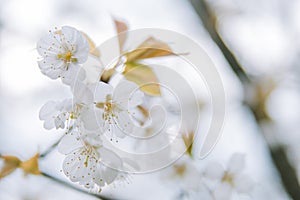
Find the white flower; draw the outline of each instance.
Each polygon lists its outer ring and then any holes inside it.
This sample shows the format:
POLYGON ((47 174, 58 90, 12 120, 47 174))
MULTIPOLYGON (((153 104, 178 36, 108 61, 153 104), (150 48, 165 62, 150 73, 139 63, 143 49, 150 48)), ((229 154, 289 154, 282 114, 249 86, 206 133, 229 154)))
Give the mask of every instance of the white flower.
POLYGON ((45 104, 41 109, 39 114, 39 118, 44 121, 44 128, 49 130, 56 127, 56 129, 60 128, 64 129, 66 121, 69 120, 68 126, 67 128, 79 126, 90 127, 91 131, 91 127, 95 130, 99 129, 93 109, 93 93, 90 87, 78 81, 76 81, 72 88, 73 90, 73 99, 68 99, 61 101, 50 101, 45 104))
POLYGON ((84 83, 80 81, 76 81, 73 86, 74 87, 71 87, 73 91, 73 101, 74 101, 72 113, 73 120, 75 124, 75 126, 81 126, 85 129, 89 131, 96 131, 100 129, 94 108, 94 92, 96 85, 97 84, 84 84, 84 83))
POLYGON ((117 85, 115 89, 110 85, 100 82, 97 85, 95 91, 94 100, 97 110, 95 111, 99 113, 96 114, 100 123, 100 127, 102 127, 103 132, 108 132, 112 135, 114 134, 119 137, 124 137, 126 133, 130 133, 135 126, 133 121, 134 113, 129 111, 136 109, 135 108, 142 103, 143 95, 141 91, 137 90, 139 86, 129 81, 122 81, 117 85))
POLYGON ((194 162, 189 156, 185 155, 184 155, 171 166, 167 168, 164 172, 163 177, 173 181, 176 185, 177 186, 179 186, 181 190, 190 191, 195 191, 202 190, 201 178, 201 174, 194 164, 194 162))
POLYGON ((44 128, 48 130, 49 130, 55 127, 56 129, 60 128, 64 129, 66 120, 69 119, 70 115, 70 111, 72 107, 72 102, 71 98, 60 102, 56 101, 49 101, 40 109, 39 116, 40 120, 44 120, 44 128))
POLYGON ((43 74, 44 74, 52 79, 56 79, 61 77, 63 82, 66 84, 71 85, 77 76, 81 79, 84 74, 84 70, 80 70, 80 66, 77 64, 82 64, 87 60, 89 51, 89 45, 87 41, 84 37, 79 31, 74 28, 67 26, 63 26, 61 30, 49 31, 49 35, 41 38, 37 44, 37 50, 42 58, 38 63, 41 70, 43 74))
POLYGON ((74 131, 64 136, 58 147, 59 152, 67 155, 63 162, 63 171, 68 178, 73 182, 77 182, 87 188, 97 188, 100 192, 102 187, 111 183, 116 179, 123 164, 121 158, 116 154, 108 149, 104 148, 99 134, 82 134, 79 132, 74 131))
POLYGON ((253 189, 254 183, 252 179, 244 174, 242 172, 245 166, 245 160, 244 155, 235 153, 231 156, 227 169, 224 169, 223 166, 218 163, 212 163, 208 165, 205 171, 205 176, 211 180, 216 181, 216 185, 213 191, 214 198, 217 200, 227 200, 231 198, 232 193, 234 190, 239 193, 248 193, 253 189))

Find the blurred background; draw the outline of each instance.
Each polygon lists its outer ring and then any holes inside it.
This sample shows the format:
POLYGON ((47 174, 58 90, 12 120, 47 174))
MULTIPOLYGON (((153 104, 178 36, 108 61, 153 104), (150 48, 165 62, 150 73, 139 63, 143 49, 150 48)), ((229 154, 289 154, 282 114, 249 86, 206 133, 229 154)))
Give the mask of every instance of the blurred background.
MULTIPOLYGON (((42 152, 54 143, 60 136, 54 131, 44 131, 42 122, 38 118, 39 109, 47 100, 63 98, 70 93, 67 87, 62 86, 59 81, 53 81, 41 74, 37 64, 36 42, 47 30, 56 26, 69 25, 87 33, 98 45, 116 34, 112 17, 126 21, 131 29, 146 28, 162 28, 172 30, 187 36, 203 47, 215 64, 223 80, 226 96, 226 115, 222 135, 213 151, 204 159, 196 161, 197 168, 200 172, 213 160, 226 167, 233 153, 242 153, 245 157, 245 166, 243 172, 253 180, 255 186, 246 194, 233 194, 231 199, 270 199, 274 200, 291 199, 299 199, 300 135, 298 128, 300 121, 300 70, 299 66, 300 40, 300 1, 296 0, 283 1, 279 0, 191 0, 156 0, 148 1, 128 0, 124 1, 118 0, 102 1, 92 0, 79 1, 65 0, 41 0, 0 0, 0 109, 0 155, 16 155, 23 160, 28 159, 37 152, 42 152)), ((181 186, 182 180, 166 180, 163 171, 144 175, 130 175, 127 180, 104 189, 101 194, 112 199, 210 199, 202 192, 195 192, 190 188, 181 186)), ((98 199, 91 195, 82 193, 42 176, 25 175, 17 169, 14 173, 0 180, 0 199, 98 199)), ((40 161, 40 169, 67 182, 60 170, 62 157, 56 150, 40 161)))

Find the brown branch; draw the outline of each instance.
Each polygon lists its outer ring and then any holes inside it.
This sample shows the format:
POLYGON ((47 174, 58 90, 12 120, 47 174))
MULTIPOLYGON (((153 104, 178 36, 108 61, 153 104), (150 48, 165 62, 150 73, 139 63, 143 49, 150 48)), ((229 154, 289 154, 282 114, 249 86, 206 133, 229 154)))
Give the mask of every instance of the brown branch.
POLYGON ((45 158, 48 154, 52 152, 59 143, 63 136, 61 137, 54 143, 49 147, 41 154, 40 153, 39 158, 45 158))
MULTIPOLYGON (((212 39, 220 49, 233 71, 237 76, 245 87, 246 89, 248 85, 251 84, 251 81, 241 65, 236 58, 232 52, 227 46, 223 40, 217 29, 216 22, 216 16, 210 9, 207 3, 203 0, 190 0, 195 10, 199 16, 204 26, 212 39)), ((283 185, 286 191, 290 197, 296 200, 300 199, 300 187, 297 176, 296 170, 290 162, 285 148, 282 144, 278 144, 275 146, 267 141, 267 137, 265 141, 268 146, 269 154, 272 159, 273 163, 277 170, 281 179, 283 185)), ((255 117, 257 123, 261 130, 261 133, 265 136, 261 123, 266 119, 257 115, 257 110, 251 105, 246 102, 246 106, 248 106, 252 112, 255 117)))
POLYGON ((41 172, 41 174, 42 176, 52 180, 53 181, 62 185, 69 188, 85 194, 91 196, 95 197, 99 199, 106 200, 110 200, 112 199, 99 194, 91 193, 82 189, 78 188, 77 187, 65 182, 66 181, 64 181, 49 174, 44 172, 41 172))
POLYGON ((235 74, 237 74, 239 79, 243 82, 249 82, 250 80, 249 78, 235 56, 230 50, 225 43, 219 33, 216 25, 217 19, 215 15, 213 15, 208 6, 205 2, 204 0, 190 0, 200 18, 201 18, 203 25, 208 32, 210 36, 215 43, 219 48, 223 54, 225 58, 230 65, 235 74))

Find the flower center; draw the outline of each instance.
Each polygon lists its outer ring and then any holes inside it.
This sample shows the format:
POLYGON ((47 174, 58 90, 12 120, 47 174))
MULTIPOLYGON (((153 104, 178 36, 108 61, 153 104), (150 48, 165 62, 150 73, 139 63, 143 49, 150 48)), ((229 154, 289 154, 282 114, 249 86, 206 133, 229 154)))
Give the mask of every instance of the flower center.
POLYGON ((75 63, 77 62, 77 58, 74 58, 72 52, 70 51, 68 51, 64 54, 59 54, 58 53, 57 58, 62 60, 66 63, 71 63, 71 62, 75 63))
POLYGON ((114 110, 116 105, 113 103, 111 95, 107 95, 106 97, 106 101, 104 102, 100 102, 96 104, 96 108, 97 107, 101 109, 103 109, 106 114, 112 114, 110 115, 114 116, 113 111, 114 110))
POLYGON ((227 173, 229 172, 225 172, 223 176, 221 181, 223 182, 227 182, 228 183, 232 186, 234 185, 234 179, 232 175, 233 174, 227 173))
POLYGON ((186 166, 184 164, 180 164, 178 165, 174 165, 175 173, 180 176, 183 176, 185 174, 186 170, 186 166))

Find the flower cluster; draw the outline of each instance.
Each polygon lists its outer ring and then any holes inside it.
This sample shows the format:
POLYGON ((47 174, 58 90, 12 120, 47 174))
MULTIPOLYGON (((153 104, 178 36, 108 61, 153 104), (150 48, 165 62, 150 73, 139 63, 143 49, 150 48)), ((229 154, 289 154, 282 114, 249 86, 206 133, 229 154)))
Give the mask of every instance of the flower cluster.
POLYGON ((209 163, 203 168, 196 165, 200 163, 198 163, 188 154, 179 159, 170 169, 167 169, 163 177, 168 180, 177 179, 179 184, 176 185, 180 190, 179 196, 187 196, 191 199, 198 199, 200 195, 203 199, 226 200, 231 200, 234 195, 245 194, 250 194, 254 187, 254 182, 251 177, 247 176, 243 171, 245 168, 245 157, 243 154, 235 153, 231 157, 226 168, 219 163, 214 161, 209 163))
POLYGON ((38 63, 42 73, 52 79, 61 79, 63 83, 69 86, 73 96, 68 99, 57 101, 48 101, 41 109, 39 115, 40 119, 44 121, 44 128, 49 130, 54 128, 65 130, 65 134, 58 147, 59 152, 66 156, 63 162, 63 173, 73 182, 77 182, 87 188, 98 188, 98 189, 113 182, 120 175, 119 171, 123 169, 124 163, 120 156, 105 146, 103 141, 108 138, 112 141, 117 141, 117 138, 122 138, 134 128, 134 123, 131 110, 133 110, 143 102, 143 92, 139 91, 138 87, 135 83, 125 80, 120 81, 114 85, 105 82, 99 81, 103 69, 100 60, 92 53, 89 39, 86 35, 72 27, 67 26, 63 26, 60 30, 56 28, 38 42, 37 47, 38 52, 41 58, 38 63), (91 59, 96 60, 96 63, 90 64, 91 59))

